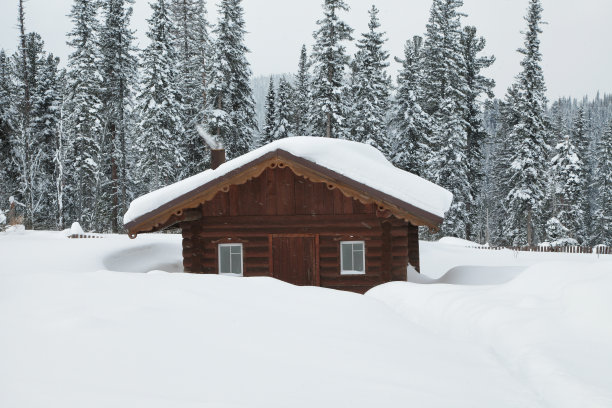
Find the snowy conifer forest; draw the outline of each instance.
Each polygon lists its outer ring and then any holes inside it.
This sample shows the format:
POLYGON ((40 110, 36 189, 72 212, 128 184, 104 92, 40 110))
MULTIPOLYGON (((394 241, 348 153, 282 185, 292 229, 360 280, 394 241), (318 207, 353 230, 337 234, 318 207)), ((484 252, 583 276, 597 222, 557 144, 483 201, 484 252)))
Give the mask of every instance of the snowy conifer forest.
POLYGON ((363 18, 369 21, 367 32, 357 33, 342 18, 351 12, 345 0, 323 0, 320 18, 314 23, 314 46, 302 48, 293 73, 253 79, 244 39, 247 28, 241 0, 220 0, 217 21, 209 21, 206 0, 152 0, 146 47, 137 50, 131 25, 133 0, 73 0, 70 15, 72 24, 65 34, 72 51, 67 61, 60 61, 38 33, 28 30, 28 2, 13 0, 19 11, 17 53, 0 52, 0 227, 10 222, 22 223, 29 229, 62 230, 77 220, 87 231, 122 232, 122 217, 133 198, 205 170, 209 165, 209 151, 195 127, 201 125, 223 142, 230 159, 276 139, 305 134, 348 139, 374 145, 395 165, 451 190, 455 198, 439 233, 422 231, 422 238, 451 236, 494 245, 519 246, 551 242, 559 244, 612 245, 612 95, 603 93, 591 99, 578 95, 553 101, 547 100, 540 45, 543 12, 540 0, 525 0, 524 44, 516 44, 523 59, 513 82, 504 95, 493 95, 494 81, 486 75, 487 68, 499 62, 484 52, 486 43, 476 27, 466 25, 462 0, 431 0, 431 13, 424 33, 406 33, 404 55, 391 55, 386 49, 385 25, 375 5, 363 18), (392 58, 401 64, 400 72, 389 72, 392 58), (353 56, 346 50, 351 43, 357 48, 353 56))

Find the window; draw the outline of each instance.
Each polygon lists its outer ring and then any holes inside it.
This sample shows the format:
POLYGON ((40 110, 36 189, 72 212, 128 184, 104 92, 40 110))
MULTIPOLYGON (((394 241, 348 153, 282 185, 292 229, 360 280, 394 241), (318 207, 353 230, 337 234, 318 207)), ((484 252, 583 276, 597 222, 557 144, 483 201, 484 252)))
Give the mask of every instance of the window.
POLYGON ((225 274, 239 276, 243 276, 242 255, 242 244, 219 244, 218 248, 219 268, 219 274, 225 274))
POLYGON ((365 274, 365 245, 364 241, 345 241, 340 243, 341 255, 341 274, 365 274))

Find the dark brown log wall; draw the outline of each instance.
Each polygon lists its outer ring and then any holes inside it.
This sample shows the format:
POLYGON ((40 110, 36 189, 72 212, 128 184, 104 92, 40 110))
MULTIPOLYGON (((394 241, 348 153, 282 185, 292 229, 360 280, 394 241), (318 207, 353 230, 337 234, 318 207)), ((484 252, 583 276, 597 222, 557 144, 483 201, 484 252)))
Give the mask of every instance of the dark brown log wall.
POLYGON ((244 276, 273 276, 272 243, 273 237, 295 235, 314 237, 318 245, 318 282, 325 287, 348 290, 362 293, 374 286, 391 280, 405 280, 408 260, 418 269, 418 229, 407 222, 380 212, 374 204, 363 204, 357 200, 344 196, 338 189, 330 189, 326 183, 314 183, 296 175, 288 168, 265 169, 261 176, 238 186, 231 186, 227 192, 217 194, 214 199, 201 206, 202 219, 182 223, 184 266, 186 271, 200 273, 217 273, 218 258, 217 247, 218 243, 237 242, 243 243, 244 276), (340 241, 365 241, 366 259, 366 275, 340 275, 340 241))

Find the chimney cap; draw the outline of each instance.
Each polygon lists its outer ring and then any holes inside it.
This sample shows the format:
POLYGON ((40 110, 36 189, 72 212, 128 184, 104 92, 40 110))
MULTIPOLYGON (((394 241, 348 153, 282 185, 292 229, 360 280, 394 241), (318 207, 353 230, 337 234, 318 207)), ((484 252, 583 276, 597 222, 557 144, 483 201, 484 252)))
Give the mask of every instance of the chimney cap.
POLYGON ((201 137, 202 137, 209 147, 213 150, 224 150, 223 144, 215 137, 209 134, 206 130, 202 125, 196 125, 196 129, 201 137))

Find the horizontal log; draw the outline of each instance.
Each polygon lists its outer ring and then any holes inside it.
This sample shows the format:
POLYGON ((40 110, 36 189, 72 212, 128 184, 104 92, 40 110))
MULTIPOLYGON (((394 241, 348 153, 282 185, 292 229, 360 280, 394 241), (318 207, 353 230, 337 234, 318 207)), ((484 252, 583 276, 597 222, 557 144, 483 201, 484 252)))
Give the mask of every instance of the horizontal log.
POLYGON ((379 237, 382 232, 371 230, 358 230, 351 228, 328 226, 321 226, 297 227, 289 225, 283 227, 273 228, 244 229, 235 231, 223 229, 206 229, 198 234, 200 237, 210 239, 222 236, 228 236, 245 239, 249 239, 253 237, 259 237, 270 234, 297 233, 308 235, 314 235, 341 236, 349 233, 366 237, 379 237))
POLYGON ((362 214, 334 215, 266 215, 244 216, 224 216, 204 217, 200 223, 205 226, 230 224, 239 225, 283 225, 288 223, 293 224, 330 223, 336 223, 340 224, 344 222, 352 223, 359 222, 365 222, 369 224, 380 225, 379 221, 374 215, 362 214))

